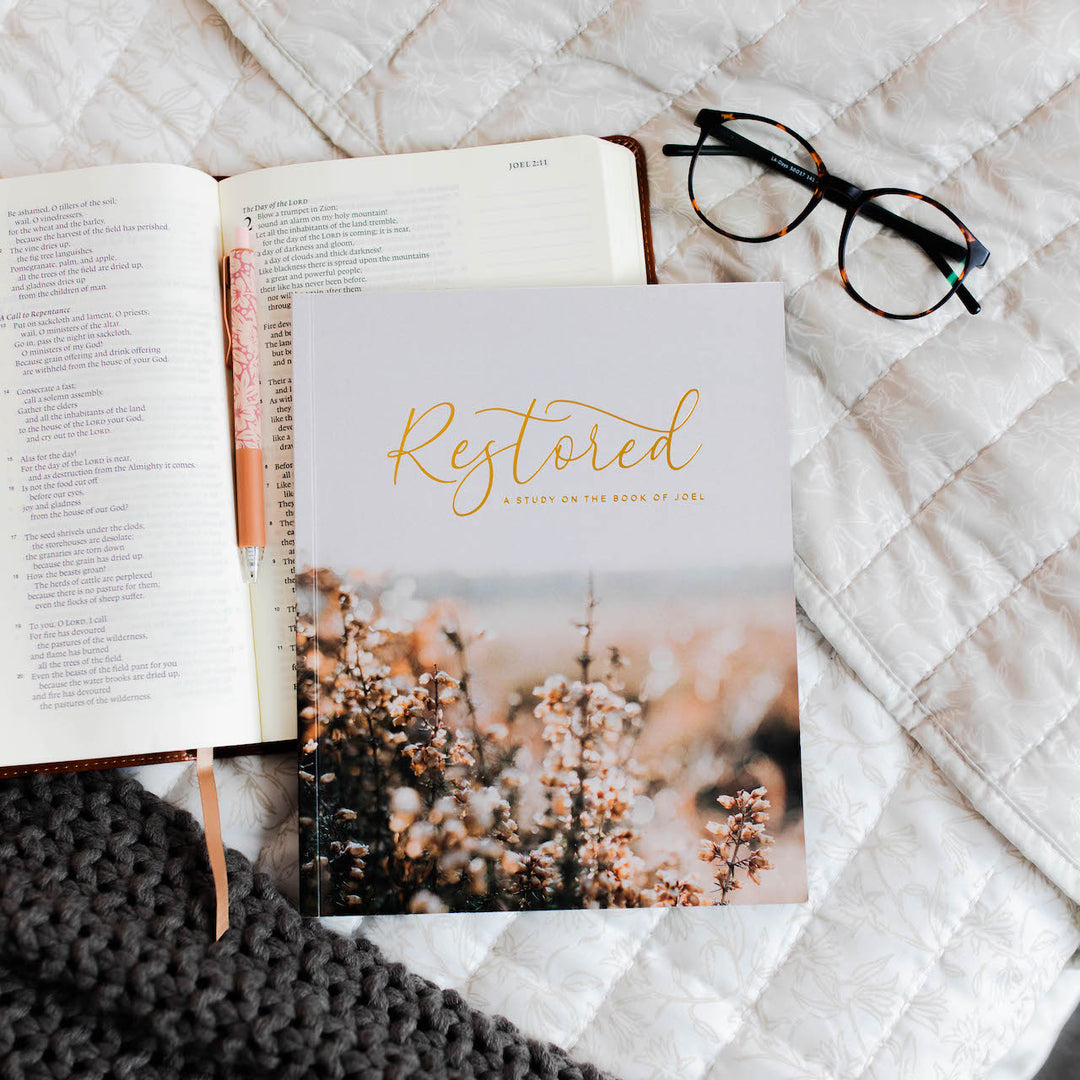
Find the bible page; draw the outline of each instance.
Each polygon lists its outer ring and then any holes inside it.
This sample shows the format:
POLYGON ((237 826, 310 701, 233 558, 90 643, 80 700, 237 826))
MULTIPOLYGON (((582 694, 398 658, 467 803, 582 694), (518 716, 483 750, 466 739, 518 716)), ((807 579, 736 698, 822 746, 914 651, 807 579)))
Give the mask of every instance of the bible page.
MULTIPOLYGON (((644 284, 645 270, 634 156, 628 149, 587 135, 525 143, 285 166, 232 177, 220 183, 222 227, 226 238, 241 224, 250 227, 258 272, 260 344, 262 358, 264 471, 268 518, 267 547, 253 601, 257 663, 264 738, 287 739, 296 735, 294 533, 291 383, 291 297, 294 292, 333 292, 474 287, 644 284)), ((378 506, 371 507, 373 527, 395 527, 380 520, 378 506)), ((362 500, 365 492, 357 490, 341 497, 362 500)), ((363 327, 356 327, 358 347, 363 348, 363 327)))
POLYGON ((107 167, 0 181, 0 441, 4 474, 0 519, 4 551, 0 680, 5 706, 0 719, 0 766, 150 753, 260 741, 248 593, 241 576, 234 519, 229 419, 219 282, 220 224, 216 182, 200 172, 171 165, 107 167))

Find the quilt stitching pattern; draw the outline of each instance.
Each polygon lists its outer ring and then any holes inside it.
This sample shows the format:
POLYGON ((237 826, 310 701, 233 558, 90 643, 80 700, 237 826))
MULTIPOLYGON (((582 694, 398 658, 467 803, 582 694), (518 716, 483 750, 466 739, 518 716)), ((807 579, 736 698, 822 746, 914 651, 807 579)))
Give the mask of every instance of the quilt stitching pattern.
MULTIPOLYGON (((151 15, 156 12, 152 5, 143 5, 130 25, 126 26, 122 37, 114 36, 111 43, 116 48, 107 67, 95 73, 87 88, 87 92, 75 106, 73 114, 64 117, 61 138, 67 140, 80 129, 89 110, 106 94, 118 90, 144 107, 147 116, 154 116, 157 123, 164 129, 173 133, 185 153, 190 151, 207 132, 193 138, 177 124, 163 102, 153 100, 120 71, 122 64, 132 56, 139 56, 139 42, 152 33, 151 15)), ((114 28, 124 21, 119 19, 109 24, 99 24, 84 14, 79 22, 78 12, 72 14, 72 18, 89 29, 101 31, 108 26, 114 28)), ((211 119, 211 127, 215 117, 239 83, 238 79, 223 89, 223 97, 215 106, 211 119)), ((24 5, 16 2, 6 14, 11 15, 24 5)), ((60 58, 53 56, 50 62, 52 66, 60 65, 60 58)), ((47 47, 49 39, 42 39, 41 46, 47 47)))
MULTIPOLYGON (((889 1045, 904 1018, 908 1015, 933 972, 943 966, 944 957, 968 926, 991 886, 1006 867, 1012 857, 1007 849, 1003 849, 985 874, 972 887, 963 911, 955 917, 924 965, 902 994, 900 1007, 892 1021, 888 1022, 883 1033, 865 1055, 862 1063, 852 1070, 829 1068, 822 1062, 809 1060, 794 1044, 790 1036, 785 1037, 771 1026, 760 1010, 760 1002, 755 1003, 752 1015, 753 1026, 756 1030, 755 1041, 761 1041, 763 1051, 772 1046, 762 1057, 771 1060, 781 1048, 789 1052, 781 1059, 788 1063, 795 1062, 802 1071, 799 1075, 830 1080, 856 1080, 870 1074, 876 1061, 889 1045)), ((983 1061, 988 1061, 994 1050, 990 1046, 983 1061)))
MULTIPOLYGON (((748 1035, 753 1036, 746 1041, 758 1041, 764 1045, 769 1044, 769 1058, 777 1057, 787 1065, 798 1067, 801 1080, 845 1080, 837 1070, 831 1069, 819 1062, 811 1062, 786 1038, 775 1032, 761 1012, 755 1008, 748 1026, 748 1035), (788 1053, 781 1058, 779 1053, 785 1049, 788 1053)), ((759 1056, 767 1058, 763 1051, 759 1056)), ((719 1064, 719 1057, 713 1064, 719 1064)))
POLYGON ((852 1074, 857 1077, 865 1076, 871 1069, 878 1056, 884 1051, 893 1035, 917 998, 920 991, 935 968, 941 964, 950 943, 981 901, 991 881, 999 869, 996 862, 974 888, 968 904, 949 929, 942 941, 911 986, 904 992, 902 1004, 894 1020, 890 1023, 867 1055, 864 1063, 852 1074))
POLYGON ((373 153, 378 152, 378 148, 340 105, 331 101, 323 90, 311 77, 304 66, 288 51, 255 10, 245 9, 250 18, 255 22, 267 41, 306 85, 320 97, 325 108, 331 112, 373 153))
MULTIPOLYGON (((808 0, 795 0, 777 19, 751 40, 735 48, 695 77, 691 85, 677 94, 669 97, 665 104, 637 124, 639 130, 696 91, 704 81, 719 71, 723 65, 758 43, 780 24, 794 11, 805 4, 808 0)), ((506 95, 505 93, 481 119, 479 123, 496 109, 506 95)), ((604 14, 614 6, 614 0, 611 1, 597 17, 604 14)), ((658 272, 664 264, 661 260, 656 263, 658 272)), ((526 77, 534 73, 542 65, 538 65, 526 77)), ((511 89, 516 89, 524 79, 511 89)), ((581 34, 589 27, 582 27, 581 34)), ((573 36, 580 37, 580 33, 573 36)))
POLYGON ((579 25, 564 39, 551 47, 548 53, 537 60, 531 69, 523 74, 509 87, 458 136, 453 145, 458 146, 489 116, 498 109, 499 105, 527 81, 546 63, 555 58, 610 12, 618 0, 605 0, 600 9, 579 25))
MULTIPOLYGON (((394 57, 402 51, 407 43, 433 14, 445 4, 446 0, 435 0, 430 6, 400 38, 390 43, 387 49, 373 60, 369 60, 367 67, 343 90, 334 98, 334 102, 342 111, 346 111, 345 99, 381 64, 392 64, 394 57)), ((381 130, 370 141, 381 150, 383 145, 381 130)))
MULTIPOLYGON (((939 487, 922 500, 918 506, 898 521, 898 526, 882 545, 877 549, 839 585, 833 590, 836 597, 841 596, 891 545, 895 540, 937 497, 987 450, 993 446, 1031 411, 1063 384, 1074 380, 1080 367, 1073 367, 1036 397, 991 439, 943 481, 939 487)), ((999 277, 987 292, 988 296, 1013 280, 1020 271, 1041 257, 1051 248, 1080 225, 1080 219, 1075 219, 1056 231, 1047 239, 999 277)), ((832 435, 832 429, 849 416, 853 416, 855 407, 872 392, 887 375, 928 341, 931 337, 892 362, 886 370, 858 396, 844 415, 835 422, 826 434, 796 461, 796 466, 832 435)), ((938 335, 962 316, 957 316, 939 329, 938 335)))
MULTIPOLYGON (((192 141, 192 147, 198 146, 214 129, 224 109, 230 104, 230 100, 246 79, 242 68, 237 75, 230 81, 228 87, 224 89, 219 100, 208 118, 199 136, 192 141)), ((224 31, 242 47, 225 23, 224 31)), ((254 56, 250 59, 254 63, 254 56)))
MULTIPOLYGON (((1029 829, 1039 836, 1058 856, 1063 862, 1075 871, 1080 870, 1080 861, 1063 847, 1058 839, 1047 831, 1040 823, 1014 802, 1000 786, 993 781, 941 721, 894 671, 845 610, 838 605, 831 605, 833 611, 843 624, 845 631, 853 637, 873 662, 879 673, 907 704, 907 711, 893 713, 908 732, 925 723, 938 733, 971 771, 997 796, 999 805, 1005 807, 1029 829), (917 715, 915 722, 911 722, 912 713, 917 715)), ((796 555, 796 566, 824 601, 829 595, 824 585, 800 556, 796 555)))
POLYGON ((1056 838, 1050 834, 1003 790, 1000 785, 993 781, 972 758, 967 750, 948 729, 942 726, 934 715, 926 713, 919 723, 924 721, 933 726, 971 770, 976 773, 1010 810, 1017 815, 1028 828, 1034 831, 1073 869, 1080 869, 1080 864, 1075 857, 1064 849, 1056 838))
POLYGON ((644 932, 631 950, 622 968, 610 981, 606 990, 598 995, 595 1004, 586 1015, 577 1031, 568 1038, 566 1044, 567 1048, 572 1051, 577 1048, 585 1032, 591 1027, 600 1011, 616 986, 622 981, 635 965, 640 954, 656 932, 667 913, 665 910, 657 921, 644 932))
POLYGON ((916 695, 932 678, 938 671, 942 669, 965 644, 970 641, 986 622, 992 618, 1039 575, 1042 570, 1058 556, 1075 545, 1080 536, 1080 531, 1076 531, 1057 547, 1040 558, 1030 570, 973 625, 965 633, 952 649, 925 674, 918 681, 912 690, 916 695))
MULTIPOLYGON (((209 117, 199 134, 193 137, 185 132, 175 123, 167 119, 162 123, 166 128, 175 134, 179 143, 189 151, 201 141, 213 127, 222 108, 228 104, 229 98, 241 81, 239 76, 224 89, 221 97, 214 106, 209 117)), ((134 86, 117 77, 114 81, 116 85, 121 87, 132 98, 144 106, 148 115, 160 116, 160 110, 155 108, 155 104, 134 86)))
MULTIPOLYGON (((974 1066, 972 1076, 984 1077, 988 1075, 995 1062, 996 1058, 1000 1055, 1000 1047, 996 1047, 992 1042, 987 1042, 984 1052, 974 1066)), ((1021 1014, 1021 1024, 1018 1030, 1023 1031, 1028 1029, 1038 1010, 1041 1002, 1036 1001, 1027 1003, 1021 1014)), ((998 1076, 996 1069, 993 1075, 998 1076)))
MULTIPOLYGON (((789 932, 790 941, 781 950, 770 969, 761 978, 751 998, 741 1009, 738 1023, 725 1033, 721 1043, 711 1059, 694 1075, 698 1078, 706 1077, 724 1054, 728 1047, 736 1041, 759 998, 766 993, 773 978, 787 960, 795 946, 813 921, 817 908, 807 905, 806 909, 793 919, 789 932)), ((664 920, 660 919, 645 933, 633 952, 631 960, 598 998, 588 1020, 572 1039, 568 1039, 565 1044, 570 1051, 580 1051, 583 1038, 608 1001, 616 996, 618 987, 634 972, 635 962, 664 920)), ((713 988, 695 976, 684 972, 684 977, 701 987, 703 1000, 714 992, 713 988)), ((685 1074, 681 1080, 691 1080, 690 1074, 685 1074)))
MULTIPOLYGON (((820 906, 811 900, 802 921, 793 921, 789 943, 782 948, 770 971, 761 978, 758 989, 752 1001, 746 1005, 740 1026, 732 1033, 731 1037, 703 1067, 697 1076, 706 1077, 723 1054, 725 1048, 732 1043, 761 995, 766 991, 774 975, 789 957, 820 906)), ((581 1027, 579 1031, 566 1045, 571 1049, 577 1048, 607 1000, 612 997, 616 985, 629 974, 637 957, 661 927, 668 912, 664 911, 657 921, 646 930, 621 973, 612 980, 607 990, 599 997, 590 1017, 581 1027)), ((800 694, 801 705, 804 709, 830 674, 830 666, 823 665, 810 687, 800 694)), ((904 772, 898 778, 885 800, 902 785, 908 774, 904 772)), ((884 803, 881 812, 867 831, 867 836, 875 828, 885 811, 884 803)), ((842 875, 850 860, 836 871, 837 880, 842 875)))
MULTIPOLYGON (((789 1039, 784 1039, 769 1024, 765 1017, 754 1011, 754 1038, 762 1043, 771 1042, 775 1051, 786 1050, 788 1054, 782 1058, 784 1064, 797 1066, 800 1080, 857 1080, 868 1075, 868 1071, 874 1064, 874 1059, 870 1059, 862 1069, 851 1074, 827 1067, 822 1062, 809 1062, 805 1054, 800 1053, 789 1039)), ((946 952, 956 939, 962 927, 958 926, 928 968, 926 977, 939 968, 946 952)), ((986 1067, 1001 1049, 989 1043, 980 1063, 972 1072, 971 1076, 983 1076, 986 1067)), ((895 1027, 885 1035, 876 1053, 878 1055, 887 1048, 895 1032, 895 1027)), ((904 1015, 917 998, 914 996, 905 1002, 904 1015)), ((975 901, 968 913, 979 905, 981 895, 975 901)), ((987 888, 994 879, 992 872, 986 883, 987 888)), ((716 1080, 725 1076, 724 1072, 717 1072, 716 1080)), ((769 1059, 779 1055, 772 1054, 769 1059)))
POLYGON ((199 146, 215 129, 219 119, 223 112, 230 104, 230 100, 245 79, 242 74, 235 78, 217 103, 198 137, 193 140, 191 144, 192 149, 199 146))
MULTIPOLYGON (((335 96, 334 102, 344 108, 344 101, 377 66, 387 63, 391 63, 406 44, 438 9, 444 6, 446 0, 434 0, 413 25, 397 39, 388 44, 381 54, 374 59, 369 61, 366 69, 357 76, 349 86, 335 96)), ((329 98, 328 91, 322 91, 329 98)))
POLYGON ((1000 803, 1017 816, 1027 828, 1037 833, 1058 855, 1067 864, 1074 870, 1080 869, 1080 860, 1063 848, 1057 838, 1050 834, 1025 810, 1016 803, 1003 788, 984 772, 967 750, 948 729, 943 726, 933 714, 925 713, 925 707, 919 701, 919 707, 924 710, 924 715, 919 722, 931 725, 951 747, 960 758, 987 786, 998 798, 1000 803))
POLYGON ((1031 744, 1019 752, 1015 758, 1008 766, 993 777, 995 783, 1003 784, 1034 754, 1056 734, 1064 731, 1070 720, 1080 717, 1080 693, 1070 703, 1062 714, 1031 744))
MULTIPOLYGON (((1064 385, 1073 382, 1079 368, 1074 367, 1052 383, 1019 411, 1009 422, 958 466, 908 514, 901 521, 899 525, 874 552, 850 574, 846 580, 832 590, 837 602, 852 586, 877 560, 889 550, 901 535, 915 524, 920 517, 938 498, 943 492, 958 480, 990 450, 1020 425, 1025 418, 1064 385)), ((934 667, 921 678, 916 690, 936 672, 934 667)), ((970 628, 968 637, 979 629, 979 624, 970 628)))
MULTIPOLYGON (((829 669, 826 665, 817 675, 804 694, 800 694, 800 709, 805 708, 806 704, 812 699, 830 673, 829 669)), ((800 605, 799 606, 800 613, 805 614, 800 605)))
POLYGON ((461 981, 461 985, 467 987, 472 981, 487 961, 490 956, 494 955, 499 948, 499 944, 505 936, 513 923, 517 918, 519 913, 512 913, 511 917, 507 919, 493 939, 489 942, 484 952, 477 963, 469 970, 461 981))
POLYGON ((111 78, 119 65, 126 55, 130 44, 141 30, 151 12, 152 8, 148 5, 143 11, 136 25, 128 38, 119 45, 116 53, 105 70, 101 73, 91 91, 75 109, 74 116, 68 121, 68 131, 74 131, 78 129, 88 108, 111 78))

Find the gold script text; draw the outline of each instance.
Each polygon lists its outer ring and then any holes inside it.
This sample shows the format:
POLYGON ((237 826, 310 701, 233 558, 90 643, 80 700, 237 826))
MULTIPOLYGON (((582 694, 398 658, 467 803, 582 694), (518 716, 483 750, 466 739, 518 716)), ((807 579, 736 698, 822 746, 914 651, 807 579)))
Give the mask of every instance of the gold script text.
POLYGON ((676 449, 676 436, 688 424, 700 401, 700 391, 691 388, 681 395, 665 427, 652 426, 587 403, 570 399, 555 399, 540 409, 535 397, 524 411, 507 407, 477 409, 473 415, 508 419, 514 438, 479 440, 450 436, 459 412, 451 402, 445 400, 421 411, 411 408, 397 447, 386 454, 393 462, 393 481, 396 486, 402 465, 408 459, 428 480, 454 486, 451 509, 461 518, 478 512, 488 500, 496 480, 497 460, 504 463, 516 485, 528 485, 550 466, 559 472, 578 462, 599 473, 609 468, 632 469, 647 461, 661 462, 674 472, 683 469, 701 450, 700 442, 687 456, 680 440, 681 455, 676 449))

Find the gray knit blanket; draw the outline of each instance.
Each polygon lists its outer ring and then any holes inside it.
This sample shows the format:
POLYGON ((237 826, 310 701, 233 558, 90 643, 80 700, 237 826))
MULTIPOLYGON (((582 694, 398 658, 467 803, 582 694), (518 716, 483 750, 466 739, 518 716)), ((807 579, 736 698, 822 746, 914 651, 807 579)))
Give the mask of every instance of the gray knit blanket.
POLYGON ((481 1015, 451 991, 443 991, 387 960, 365 938, 343 939, 299 916, 269 882, 236 852, 228 852, 231 928, 219 943, 213 941, 213 888, 201 831, 192 818, 113 772, 27 777, 0 783, 0 1074, 6 1079, 127 1077, 148 1080, 213 1077, 334 1078, 461 1078, 602 1080, 598 1069, 574 1063, 556 1048, 527 1039, 506 1020, 481 1015))

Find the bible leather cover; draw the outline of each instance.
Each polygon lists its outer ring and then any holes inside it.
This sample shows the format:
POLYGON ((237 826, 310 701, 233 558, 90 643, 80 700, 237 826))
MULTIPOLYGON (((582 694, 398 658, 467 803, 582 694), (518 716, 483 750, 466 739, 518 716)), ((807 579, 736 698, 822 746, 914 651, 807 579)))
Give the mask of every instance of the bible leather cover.
POLYGON ((638 191, 642 230, 642 237, 646 269, 646 280, 648 284, 657 284, 655 261, 651 225, 648 179, 645 152, 638 140, 630 136, 618 135, 603 137, 608 141, 624 146, 634 154, 636 163, 638 191))

